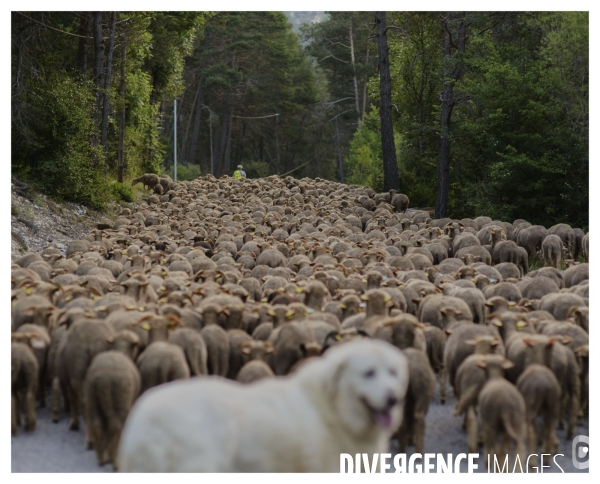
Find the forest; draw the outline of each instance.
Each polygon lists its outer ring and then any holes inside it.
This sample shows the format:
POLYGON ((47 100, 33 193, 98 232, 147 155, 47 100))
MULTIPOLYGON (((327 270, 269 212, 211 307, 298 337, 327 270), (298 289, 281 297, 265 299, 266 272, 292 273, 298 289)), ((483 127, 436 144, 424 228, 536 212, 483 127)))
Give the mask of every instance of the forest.
POLYGON ((203 174, 228 175, 241 163, 249 178, 270 176, 317 177, 371 187, 378 193, 394 185, 407 195, 413 207, 435 208, 436 216, 469 217, 484 215, 511 222, 518 217, 545 226, 563 222, 588 230, 589 162, 589 16, 587 12, 328 12, 295 33, 284 12, 11 12, 11 164, 13 175, 32 181, 38 189, 54 197, 100 208, 110 199, 132 197, 129 180, 145 172, 172 174, 176 147, 179 179, 191 179, 203 174))

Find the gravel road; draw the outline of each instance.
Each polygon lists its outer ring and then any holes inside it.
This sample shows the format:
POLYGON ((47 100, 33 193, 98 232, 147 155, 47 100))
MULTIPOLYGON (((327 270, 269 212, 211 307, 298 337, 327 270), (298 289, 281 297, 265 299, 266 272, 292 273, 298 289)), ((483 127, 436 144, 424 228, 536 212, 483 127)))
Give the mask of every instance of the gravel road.
MULTIPOLYGON (((11 462, 12 472, 112 472, 112 466, 108 465, 103 467, 97 465, 94 452, 85 450, 85 439, 83 430, 77 431, 68 431, 68 415, 64 412, 58 424, 52 423, 49 408, 37 410, 37 426, 35 432, 27 433, 20 429, 18 435, 11 438, 11 462)), ((461 428, 462 418, 452 416, 455 402, 450 388, 448 391, 448 400, 444 406, 439 403, 438 389, 430 406, 426 421, 425 452, 430 453, 452 454, 454 458, 458 453, 467 452, 467 441, 465 432, 461 428)), ((556 461, 565 472, 588 472, 575 469, 571 459, 572 451, 571 441, 565 441, 565 430, 559 430, 560 448, 559 453, 565 456, 556 456, 556 461)), ((576 428, 576 435, 589 435, 589 422, 586 417, 583 425, 576 428)), ((477 472, 487 472, 481 448, 477 472)), ((544 469, 544 472, 561 472, 553 461, 551 469, 544 469)), ((467 463, 463 460, 461 464, 461 472, 467 472, 467 463)), ((392 445, 391 453, 397 452, 397 448, 392 445)), ((411 452, 406 457, 410 458, 411 452)), ((417 464, 422 462, 417 459, 417 464)))

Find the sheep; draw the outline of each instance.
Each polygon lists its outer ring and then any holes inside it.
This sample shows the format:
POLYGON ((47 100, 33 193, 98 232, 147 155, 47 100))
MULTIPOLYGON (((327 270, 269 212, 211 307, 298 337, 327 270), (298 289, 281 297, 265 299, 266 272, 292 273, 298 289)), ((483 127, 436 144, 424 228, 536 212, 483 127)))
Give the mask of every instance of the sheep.
POLYGON ((544 239, 548 234, 548 231, 542 225, 533 225, 535 226, 526 227, 518 233, 517 244, 525 249, 529 256, 536 256, 541 249, 541 246, 544 239))
MULTIPOLYGON (((81 319, 74 322, 68 330, 63 350, 60 354, 62 364, 65 368, 65 380, 71 412, 70 430, 79 430, 79 417, 83 403, 83 384, 86 373, 94 357, 99 353, 109 350, 114 333, 112 328, 101 320, 93 319, 81 319)), ((90 429, 86 428, 86 442, 90 447, 91 441, 90 429)))
POLYGON ((540 309, 550 312, 556 320, 566 320, 570 310, 574 307, 587 306, 582 298, 576 294, 564 293, 550 293, 541 298, 540 309))
POLYGON ((440 397, 440 401, 443 405, 446 400, 446 387, 447 373, 444 362, 444 353, 447 337, 445 332, 439 328, 426 323, 422 325, 423 332, 426 340, 426 350, 430 365, 435 374, 439 375, 440 397))
POLYGON ((44 347, 47 343, 35 333, 13 333, 11 345, 11 434, 16 435, 20 422, 21 413, 25 410, 25 420, 24 427, 26 431, 35 431, 36 423, 35 399, 38 383, 38 362, 34 353, 34 349, 44 347))
POLYGON ((45 399, 45 392, 47 369, 47 359, 49 347, 51 343, 51 338, 46 328, 38 325, 30 324, 23 324, 16 332, 17 334, 22 333, 33 335, 35 335, 35 338, 31 339, 31 347, 36 357, 38 364, 38 383, 37 388, 38 392, 37 397, 41 407, 44 408, 46 406, 45 399))
POLYGON ((265 361, 253 359, 244 364, 236 376, 236 381, 243 383, 251 383, 260 379, 274 377, 275 375, 269 365, 265 361))
POLYGON ((251 344, 253 340, 251 336, 241 329, 231 329, 227 331, 230 344, 229 359, 229 364, 227 374, 227 378, 234 379, 244 364, 244 355, 242 351, 242 344, 247 343, 251 344))
POLYGON ((217 324, 210 324, 203 327, 200 333, 206 344, 207 350, 207 369, 209 375, 216 375, 225 377, 228 373, 230 346, 229 338, 227 332, 217 324))
POLYGON ((155 174, 147 173, 132 180, 131 185, 132 187, 138 183, 142 183, 145 189, 153 190, 160 182, 159 177, 155 174))
POLYGON ((522 297, 530 299, 540 299, 549 294, 559 292, 559 287, 555 281, 555 280, 549 277, 541 276, 537 277, 533 278, 526 277, 519 286, 522 297))
POLYGON ((395 436, 398 441, 400 452, 405 452, 408 441, 413 441, 416 453, 422 453, 424 448, 425 424, 425 419, 435 387, 435 375, 429 364, 426 354, 415 348, 410 347, 403 350, 408 362, 409 380, 402 422, 395 436))
POLYGON ((135 333, 125 330, 116 333, 112 341, 114 349, 100 353, 95 356, 86 374, 83 388, 85 401, 84 413, 86 428, 90 429, 98 463, 101 467, 106 463, 112 463, 115 470, 118 468, 117 451, 120 436, 129 411, 140 392, 141 384, 140 374, 133 360, 137 351, 138 338, 135 333))
MULTIPOLYGON (((551 369, 551 352, 555 341, 550 338, 532 338, 527 340, 529 344, 526 350, 525 362, 526 368, 517 380, 516 384, 524 399, 526 408, 527 430, 529 453, 536 454, 537 446, 536 417, 543 416, 542 442, 542 452, 549 455, 558 453, 558 439, 555 432, 555 427, 559 416, 561 389, 559 383, 551 369)), ((533 455, 529 463, 532 468, 537 465, 537 455, 533 455)))
POLYGON ((183 328, 178 328, 169 335, 169 342, 178 345, 183 349, 190 372, 190 376, 208 375, 207 364, 208 353, 206 344, 198 331, 185 327, 183 328))
POLYGON ((557 235, 550 234, 543 240, 542 245, 542 254, 545 266, 553 267, 560 269, 561 262, 565 249, 562 242, 561 238, 557 235))
POLYGON ((569 288, 577 285, 584 281, 589 279, 589 263, 582 263, 574 266, 568 267, 564 272, 563 276, 565 283, 565 287, 569 288))
POLYGON ((548 236, 551 235, 555 235, 560 238, 566 249, 570 257, 574 257, 575 251, 575 233, 571 227, 567 224, 562 223, 553 226, 549 228, 547 232, 548 236))
POLYGON ((445 326, 443 320, 443 311, 448 308, 454 309, 459 320, 473 321, 473 316, 467 303, 462 299, 455 297, 439 295, 430 295, 421 302, 418 309, 417 314, 419 321, 426 322, 443 329, 445 326))
POLYGON ((157 341, 152 343, 141 353, 136 362, 138 368, 141 376, 141 393, 155 386, 179 379, 185 379, 190 377, 190 372, 183 349, 178 345, 164 341, 157 341))
POLYGON ((450 384, 455 391, 455 378, 458 368, 464 359, 475 352, 482 354, 494 353, 504 355, 504 346, 495 327, 478 325, 471 323, 462 323, 452 330, 447 340, 444 352, 444 363, 450 384), (466 342, 474 339, 478 336, 488 336, 492 339, 477 339, 478 343, 476 347, 466 342))
POLYGON ((459 298, 466 302, 473 316, 473 321, 480 324, 484 324, 486 320, 485 313, 486 315, 485 308, 486 298, 479 289, 469 288, 456 288, 451 295, 453 297, 459 298))
POLYGON ((515 442, 515 452, 520 461, 521 465, 525 462, 526 418, 526 408, 524 399, 516 387, 502 377, 504 370, 511 368, 512 364, 509 360, 498 355, 489 355, 478 364, 486 373, 487 381, 479 393, 479 402, 480 418, 482 425, 481 429, 487 462, 491 462, 490 458, 498 456, 497 447, 498 436, 503 437, 498 462, 504 462, 507 457, 511 440, 515 442))

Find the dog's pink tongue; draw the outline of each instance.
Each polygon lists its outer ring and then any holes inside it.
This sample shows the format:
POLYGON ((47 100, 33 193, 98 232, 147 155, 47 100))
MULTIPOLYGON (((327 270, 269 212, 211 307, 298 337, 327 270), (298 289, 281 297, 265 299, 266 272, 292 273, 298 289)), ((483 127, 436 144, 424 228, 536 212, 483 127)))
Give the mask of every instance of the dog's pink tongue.
POLYGON ((388 412, 376 412, 375 415, 375 419, 377 424, 385 429, 387 429, 391 428, 392 422, 391 414, 388 412))

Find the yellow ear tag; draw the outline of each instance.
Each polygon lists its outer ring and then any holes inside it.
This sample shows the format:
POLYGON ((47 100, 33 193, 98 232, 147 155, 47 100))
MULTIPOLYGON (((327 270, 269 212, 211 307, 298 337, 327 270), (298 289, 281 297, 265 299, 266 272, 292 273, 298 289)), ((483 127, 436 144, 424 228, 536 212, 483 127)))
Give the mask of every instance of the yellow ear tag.
POLYGON ((266 302, 269 300, 265 297, 261 299, 261 302, 266 302))
POLYGON ((301 287, 297 287, 296 289, 296 293, 301 293, 303 292, 303 288, 301 287))
POLYGON ((143 329, 148 331, 151 330, 151 326, 147 323, 143 323, 140 327, 143 329))
POLYGON ((392 298, 388 295, 384 297, 384 302, 386 303, 390 301, 391 299, 392 298))
POLYGON ((523 321, 519 321, 516 325, 516 328, 519 330, 523 330, 527 325, 527 323, 523 321))
POLYGON ((503 326, 502 322, 498 321, 495 321, 492 323, 498 327, 502 327, 503 326))
POLYGON ((32 294, 32 290, 31 288, 27 288, 25 291, 26 296, 27 295, 31 295, 32 294))
POLYGON ((342 341, 342 339, 341 335, 337 334, 339 335, 336 335, 336 340, 338 341, 342 341))

